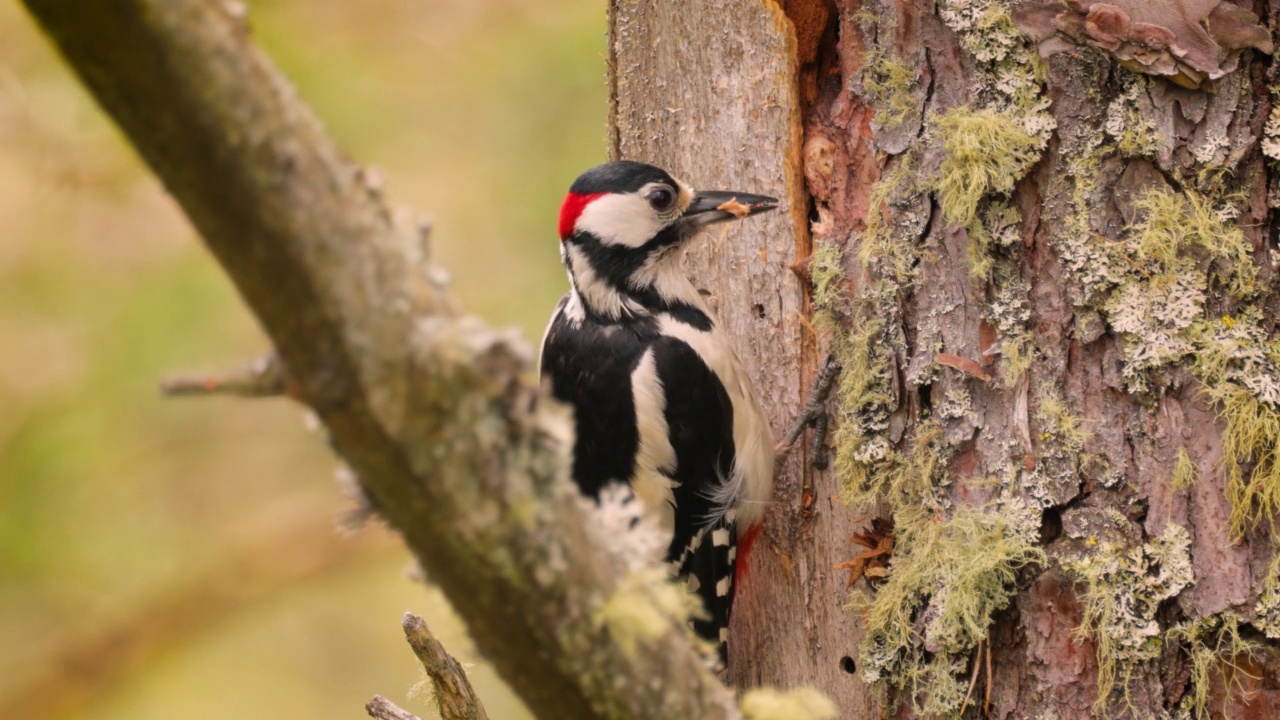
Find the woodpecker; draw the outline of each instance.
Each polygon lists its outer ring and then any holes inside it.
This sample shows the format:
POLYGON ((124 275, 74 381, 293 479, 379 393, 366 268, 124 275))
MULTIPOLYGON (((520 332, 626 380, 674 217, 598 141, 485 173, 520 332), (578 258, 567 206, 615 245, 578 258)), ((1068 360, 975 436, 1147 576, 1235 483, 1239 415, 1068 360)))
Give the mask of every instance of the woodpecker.
POLYGON ((560 253, 571 287, 556 306, 542 342, 538 372, 555 398, 573 407, 576 429, 572 476, 584 494, 595 499, 609 483, 624 482, 671 534, 665 561, 705 604, 707 618, 693 621, 696 632, 719 645, 723 655, 738 569, 758 531, 773 486, 773 436, 752 384, 727 337, 680 265, 684 250, 702 228, 777 208, 776 199, 739 192, 697 191, 660 168, 636 162, 611 162, 584 172, 570 187, 559 212, 560 253))

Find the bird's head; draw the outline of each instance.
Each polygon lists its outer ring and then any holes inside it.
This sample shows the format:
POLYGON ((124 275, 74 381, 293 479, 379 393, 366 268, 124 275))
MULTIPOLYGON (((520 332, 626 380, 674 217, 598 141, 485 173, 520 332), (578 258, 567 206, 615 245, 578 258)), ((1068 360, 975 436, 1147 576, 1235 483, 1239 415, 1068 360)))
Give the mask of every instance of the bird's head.
POLYGON ((697 303, 696 294, 679 268, 680 251, 701 229, 712 224, 739 219, 776 208, 777 199, 736 191, 696 191, 660 168, 638 162, 618 161, 597 166, 580 175, 571 187, 561 207, 559 223, 562 256, 573 283, 588 310, 611 319, 674 302, 697 303))

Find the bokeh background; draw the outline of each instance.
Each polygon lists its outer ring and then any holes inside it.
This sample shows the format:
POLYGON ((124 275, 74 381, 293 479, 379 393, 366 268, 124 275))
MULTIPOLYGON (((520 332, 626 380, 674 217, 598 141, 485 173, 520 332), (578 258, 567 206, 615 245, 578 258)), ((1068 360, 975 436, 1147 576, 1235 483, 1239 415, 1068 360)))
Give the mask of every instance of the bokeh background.
MULTIPOLYGON (((264 336, 176 207, 59 60, 17 2, 0 3, 0 718, 185 718, 358 718, 368 697, 379 692, 424 717, 435 717, 425 696, 412 690, 423 676, 398 627, 404 610, 418 611, 469 669, 495 720, 527 718, 527 712, 479 658, 440 593, 411 578, 412 561, 394 536, 375 525, 353 534, 334 531, 350 504, 334 480, 335 462, 298 407, 282 400, 163 400, 155 389, 161 377, 179 372, 231 370, 268 349, 264 336)), ((391 198, 435 219, 434 256, 453 272, 458 292, 470 309, 495 324, 516 324, 534 341, 565 281, 556 257, 555 214, 564 190, 580 170, 605 159, 604 2, 591 0, 253 0, 248 3, 252 30, 353 157, 380 170, 391 198)))

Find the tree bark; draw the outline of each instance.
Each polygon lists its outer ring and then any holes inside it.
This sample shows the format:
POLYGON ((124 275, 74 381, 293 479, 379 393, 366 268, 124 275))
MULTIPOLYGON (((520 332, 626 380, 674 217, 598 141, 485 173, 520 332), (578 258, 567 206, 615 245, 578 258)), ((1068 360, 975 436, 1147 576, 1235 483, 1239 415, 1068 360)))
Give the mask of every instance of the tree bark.
POLYGON ((1274 4, 1257 4, 1260 23, 1234 4, 1175 2, 1154 19, 1124 0, 1087 15, 1056 3, 1016 5, 999 0, 713 0, 691 3, 610 2, 611 132, 614 156, 655 162, 694 182, 779 195, 786 211, 748 236, 708 240, 687 264, 711 294, 781 433, 820 355, 831 349, 846 368, 835 402, 834 469, 819 473, 793 457, 781 480, 733 616, 730 675, 738 686, 812 684, 837 701, 843 717, 907 716, 1064 717, 1268 717, 1280 714, 1276 572, 1270 522, 1280 485, 1280 288, 1276 181, 1280 122, 1272 113, 1274 4), (848 590, 836 564, 868 548, 848 542, 853 531, 872 544, 893 521, 893 557, 848 590), (1135 54, 1139 32, 1171 37, 1135 54), (803 284, 784 270, 800 259, 803 284))
POLYGON ((629 526, 613 527, 582 498, 566 477, 568 419, 523 380, 532 358, 527 344, 465 316, 449 296, 445 271, 429 264, 416 226, 385 203, 377 179, 345 158, 267 58, 251 43, 242 5, 210 0, 129 0, 107 4, 28 0, 25 5, 183 208, 273 339, 287 379, 286 388, 313 408, 380 513, 396 528, 467 623, 478 647, 539 716, 550 718, 658 717, 702 719, 739 717, 733 697, 714 675, 681 618, 661 611, 674 586, 628 546, 629 526))

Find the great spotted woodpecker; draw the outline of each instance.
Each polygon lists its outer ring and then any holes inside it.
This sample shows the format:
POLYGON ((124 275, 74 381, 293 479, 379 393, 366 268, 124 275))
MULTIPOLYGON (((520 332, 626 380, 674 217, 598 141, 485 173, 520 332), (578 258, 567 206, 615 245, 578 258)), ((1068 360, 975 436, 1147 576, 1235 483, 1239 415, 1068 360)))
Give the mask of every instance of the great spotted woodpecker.
POLYGON ((576 429, 572 475, 584 494, 594 498, 611 482, 625 482, 672 534, 665 556, 672 569, 706 605, 707 618, 693 622, 696 632, 724 648, 738 567, 757 532, 773 486, 774 441, 749 377, 702 297, 680 267, 684 248, 704 227, 776 208, 776 199, 736 192, 697 191, 657 167, 634 162, 611 162, 586 171, 572 184, 559 213, 560 252, 571 287, 556 307, 543 340, 539 372, 556 398, 573 406, 576 429))

